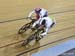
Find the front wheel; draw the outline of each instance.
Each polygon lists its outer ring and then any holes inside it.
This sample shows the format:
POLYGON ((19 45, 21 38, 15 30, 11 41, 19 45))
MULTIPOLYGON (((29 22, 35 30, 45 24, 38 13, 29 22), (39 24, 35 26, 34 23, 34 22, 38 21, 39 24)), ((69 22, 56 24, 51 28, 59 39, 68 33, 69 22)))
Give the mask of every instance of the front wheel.
POLYGON ((18 34, 21 34, 25 32, 29 29, 30 29, 32 24, 37 20, 33 19, 32 20, 31 22, 24 25, 19 29, 18 34))
POLYGON ((30 28, 31 24, 32 23, 29 23, 24 25, 19 29, 18 34, 22 34, 22 33, 26 32, 26 30, 30 28))

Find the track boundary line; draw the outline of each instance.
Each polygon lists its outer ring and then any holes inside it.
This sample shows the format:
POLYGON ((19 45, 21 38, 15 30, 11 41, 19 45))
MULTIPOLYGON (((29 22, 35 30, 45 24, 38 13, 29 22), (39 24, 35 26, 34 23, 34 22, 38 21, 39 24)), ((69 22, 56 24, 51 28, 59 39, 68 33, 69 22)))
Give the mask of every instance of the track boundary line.
MULTIPOLYGON (((22 42, 24 40, 22 40, 12 43, 5 45, 0 47, 0 49, 5 47, 9 46, 22 42)), ((49 34, 57 32, 64 30, 71 29, 71 28, 75 28, 75 26, 71 26, 73 27, 69 27, 62 29, 51 32, 49 34)))
POLYGON ((75 36, 75 35, 71 35, 71 36, 66 37, 55 41, 48 43, 38 47, 33 48, 24 52, 18 54, 15 56, 19 56, 29 52, 39 48, 44 47, 50 44, 52 44, 56 42, 62 41, 62 40, 70 38, 75 36))
MULTIPOLYGON (((24 18, 15 19, 11 20, 1 21, 0 23, 12 22, 14 21, 23 20, 27 18, 28 17, 24 17, 24 18)), ((62 13, 75 11, 75 9, 73 10, 71 10, 61 11, 53 13, 49 13, 49 15, 59 14, 62 13)))

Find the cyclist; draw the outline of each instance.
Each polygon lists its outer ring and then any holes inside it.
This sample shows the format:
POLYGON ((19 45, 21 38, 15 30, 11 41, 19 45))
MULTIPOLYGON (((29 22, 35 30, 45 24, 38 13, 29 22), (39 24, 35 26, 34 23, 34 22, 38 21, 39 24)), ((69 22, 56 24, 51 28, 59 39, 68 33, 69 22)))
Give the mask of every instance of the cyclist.
MULTIPOLYGON (((36 13, 35 14, 36 16, 36 21, 40 19, 44 17, 48 17, 48 13, 47 10, 46 10, 43 8, 36 8, 34 9, 29 13, 28 18, 32 19, 31 18, 32 14, 36 13)), ((33 21, 35 21, 35 20, 32 20, 33 25, 32 26, 32 31, 34 27, 34 25, 37 23, 33 21)))
MULTIPOLYGON (((35 23, 39 25, 39 28, 37 29, 43 29, 44 27, 44 32, 40 34, 40 36, 38 40, 39 40, 48 34, 49 31, 56 23, 55 19, 51 19, 50 17, 44 17, 42 18, 35 23)), ((35 25, 34 26, 35 28, 35 25)))
POLYGON ((29 13, 28 17, 31 17, 34 12, 36 15, 36 17, 37 21, 33 23, 32 28, 33 29, 34 29, 36 25, 40 25, 39 26, 38 30, 39 29, 45 28, 45 31, 44 32, 40 34, 40 38, 38 39, 40 39, 46 35, 48 34, 46 33, 48 33, 50 28, 55 24, 56 24, 56 23, 55 19, 53 19, 50 17, 48 17, 48 13, 47 10, 46 10, 42 8, 36 8, 31 12, 29 13))
POLYGON ((34 9, 29 13, 28 17, 30 18, 34 12, 36 15, 36 20, 40 19, 41 18, 49 16, 48 15, 48 14, 47 10, 46 10, 42 8, 36 8, 34 9))

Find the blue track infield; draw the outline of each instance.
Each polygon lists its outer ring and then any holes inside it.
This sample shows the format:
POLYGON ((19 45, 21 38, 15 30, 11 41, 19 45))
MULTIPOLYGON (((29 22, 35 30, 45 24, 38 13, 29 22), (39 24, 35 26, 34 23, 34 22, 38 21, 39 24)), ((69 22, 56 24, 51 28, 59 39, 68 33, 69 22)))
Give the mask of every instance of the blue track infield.
POLYGON ((62 43, 56 46, 43 50, 37 53, 35 53, 31 56, 57 56, 73 48, 75 48, 75 40, 69 40, 64 43, 62 43))

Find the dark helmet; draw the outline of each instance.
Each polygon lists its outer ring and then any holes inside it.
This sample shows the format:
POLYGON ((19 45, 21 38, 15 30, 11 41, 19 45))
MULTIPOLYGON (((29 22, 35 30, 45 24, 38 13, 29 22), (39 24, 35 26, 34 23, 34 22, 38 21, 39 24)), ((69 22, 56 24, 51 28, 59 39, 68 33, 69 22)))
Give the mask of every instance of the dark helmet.
POLYGON ((41 9, 42 8, 35 8, 35 12, 38 13, 40 13, 41 9))

